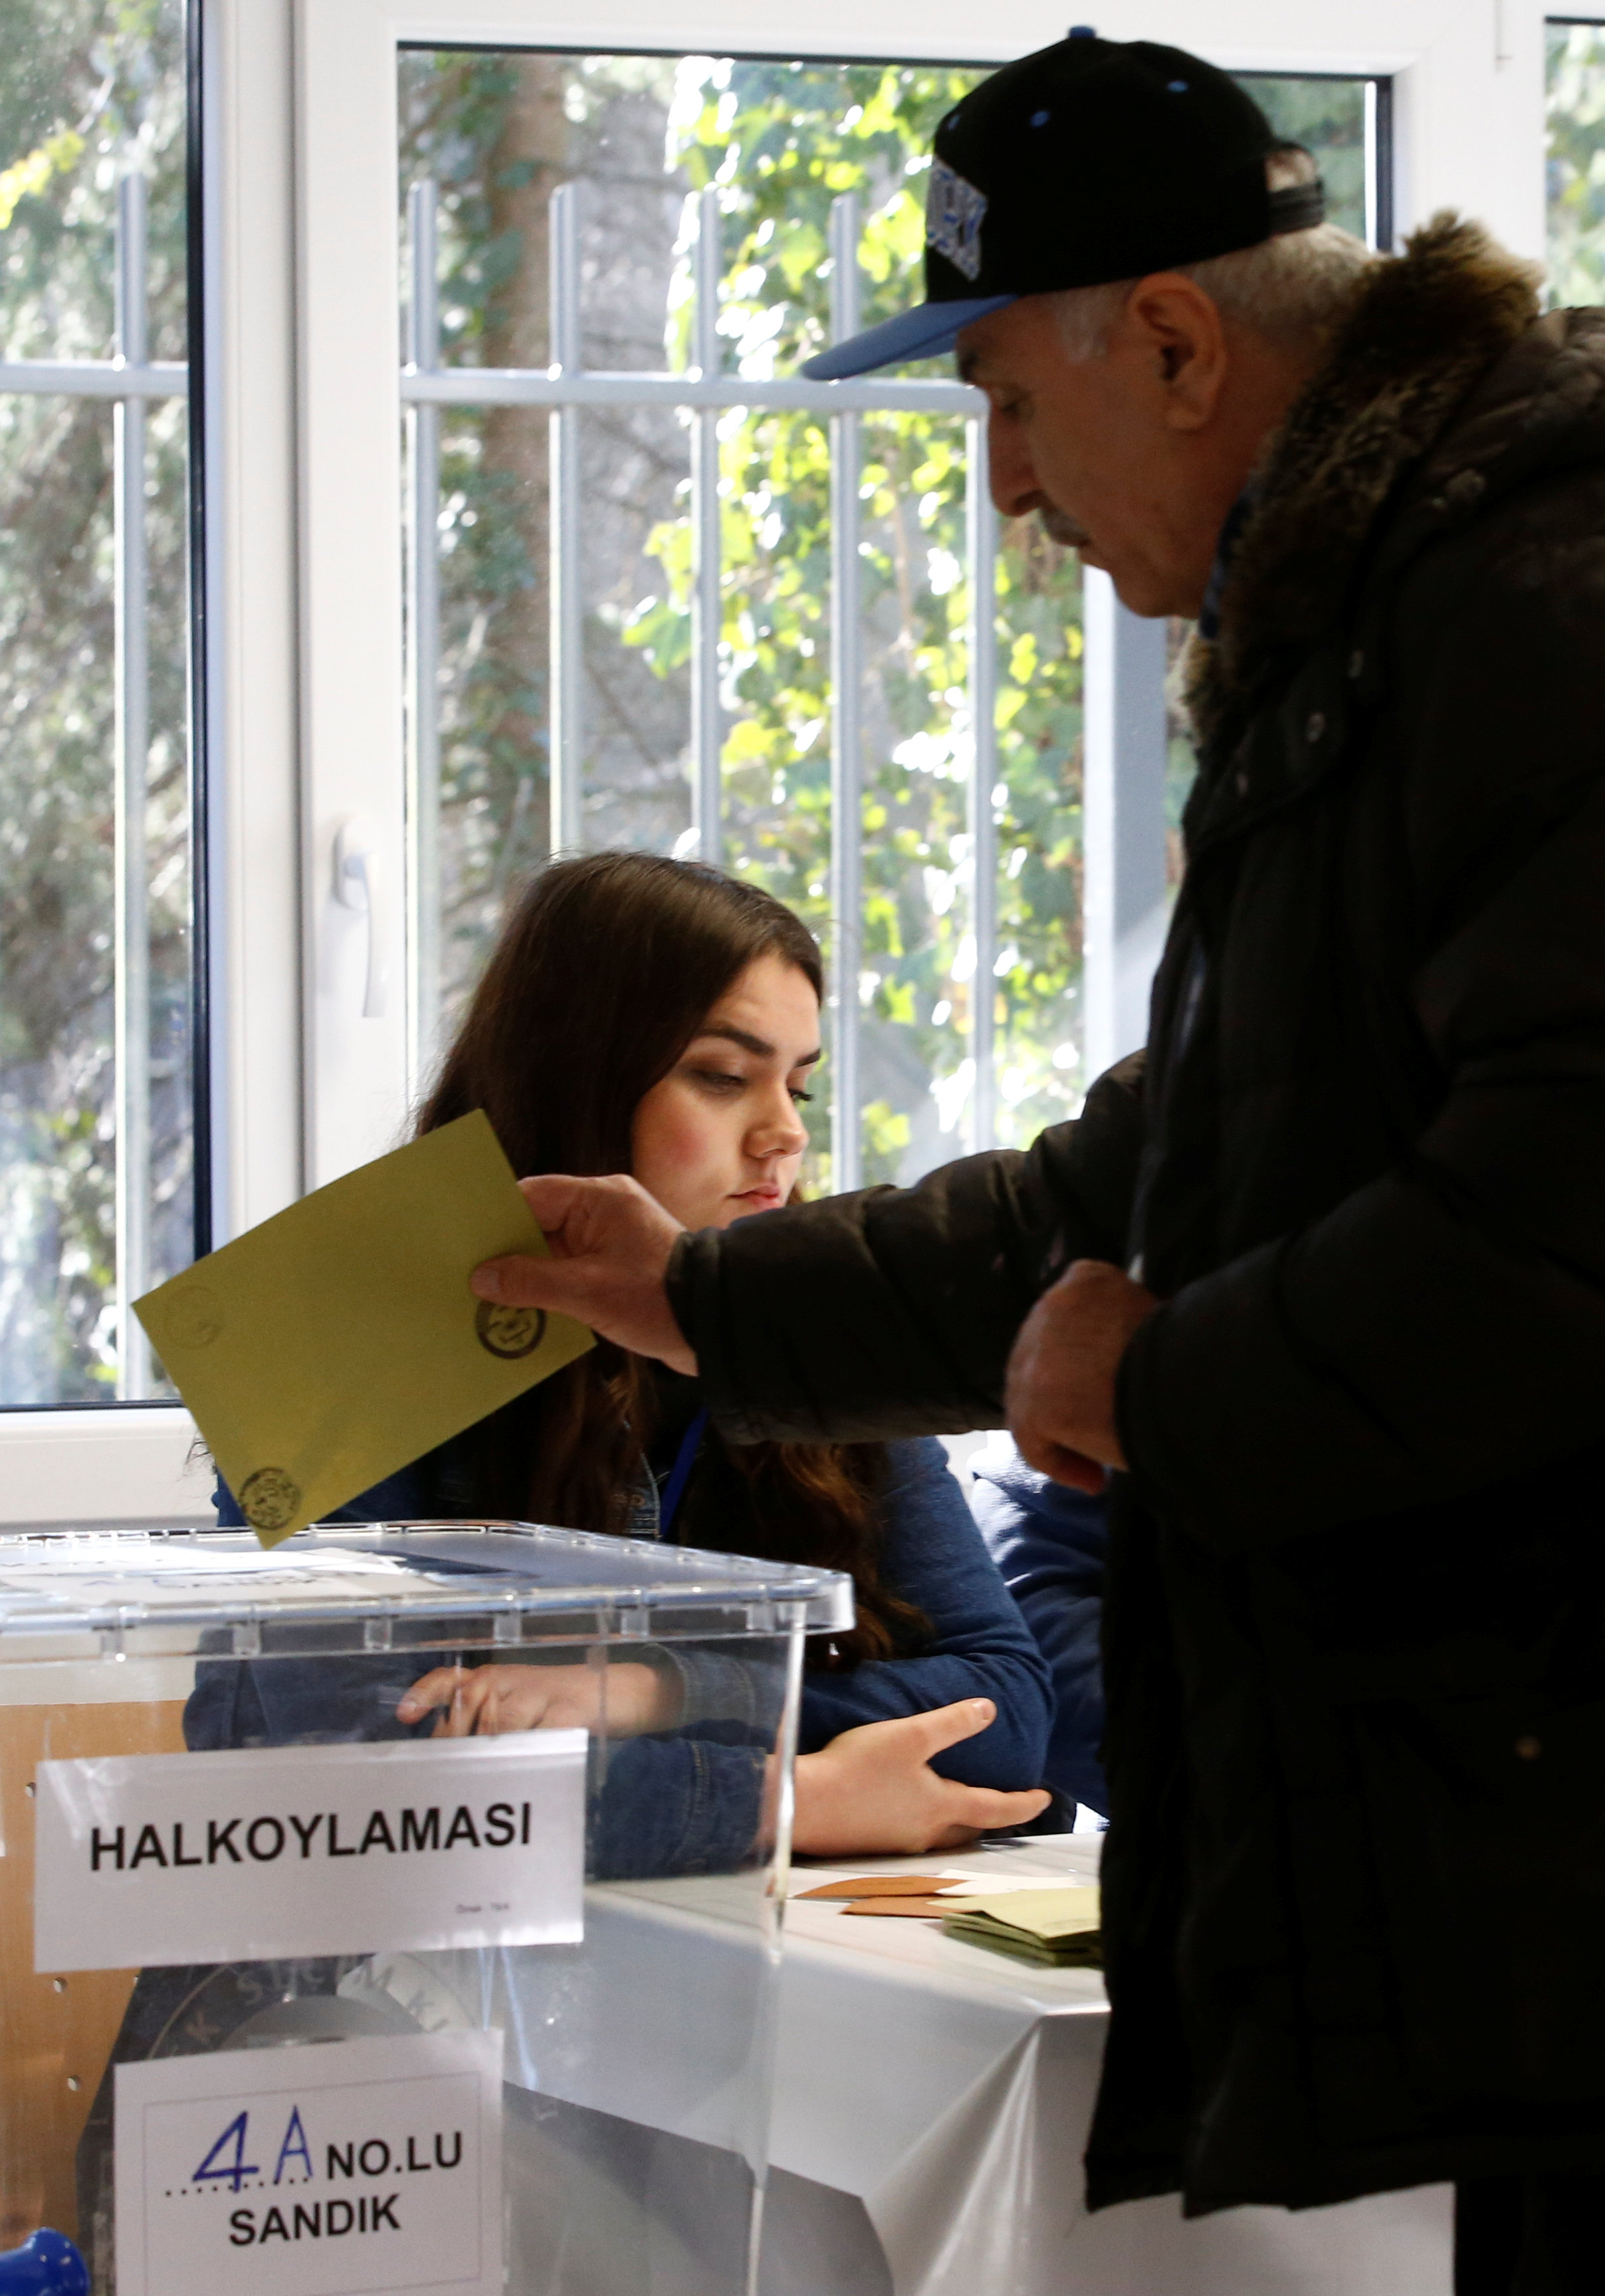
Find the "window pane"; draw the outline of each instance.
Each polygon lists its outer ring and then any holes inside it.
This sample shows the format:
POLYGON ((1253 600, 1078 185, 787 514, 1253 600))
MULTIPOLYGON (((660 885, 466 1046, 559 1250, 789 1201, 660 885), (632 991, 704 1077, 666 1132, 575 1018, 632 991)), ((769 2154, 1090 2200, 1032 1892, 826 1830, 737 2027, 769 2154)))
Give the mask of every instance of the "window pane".
MULTIPOLYGON (((941 68, 433 52, 403 57, 401 184, 437 184, 441 365, 544 368, 550 362, 548 200, 559 181, 578 185, 584 361, 591 367, 664 373, 691 365, 698 192, 716 185, 720 206, 720 333, 725 372, 752 378, 757 405, 702 419, 671 406, 588 408, 578 417, 584 725, 582 841, 692 850, 695 455, 717 468, 722 571, 717 613, 722 862, 782 895, 828 940, 832 726, 831 446, 819 417, 763 407, 761 386, 821 345, 829 324, 831 202, 849 189, 861 200, 864 324, 918 296, 926 157, 936 120, 979 75, 941 68)), ((864 1177, 909 1178, 965 1145, 972 1084, 968 1046, 979 983, 994 1002, 998 1131, 1027 1137, 1078 1095, 1080 631, 1078 565, 1031 530, 1005 534, 996 571, 997 762, 992 792, 998 931, 983 952, 971 928, 966 453, 962 416, 888 413, 862 424, 858 578, 863 610, 860 1127, 864 1177)), ((422 663, 433 725, 413 728, 430 819, 417 824, 421 1059, 427 1064, 484 957, 505 890, 549 849, 549 420, 543 410, 442 408, 438 436, 439 660, 422 663)), ((830 1073, 813 1107, 816 1181, 829 1182, 830 1073)), ((414 611, 414 678, 432 639, 414 611)))
POLYGON ((1572 22, 1547 26, 1548 201, 1548 250, 1551 301, 1559 306, 1593 305, 1605 299, 1605 25, 1572 22))
MULTIPOLYGON (((127 412, 99 396, 0 390, 0 1405, 16 1406, 169 1391, 137 1348, 125 1349, 119 1295, 119 1161, 122 1283, 135 1294, 192 1258, 184 400, 153 396, 127 412), (119 495, 119 455, 143 475, 119 495), (131 748, 119 806, 119 754, 131 748)), ((139 201, 119 189, 127 173, 143 178, 145 357, 169 363, 184 357, 184 43, 179 0, 128 5, 86 0, 24 0, 8 13, 9 65, 0 89, 0 357, 102 362, 119 347, 116 285, 119 210, 137 234, 139 201)))
POLYGON ((1352 78, 1250 74, 1238 75, 1241 85, 1257 100, 1280 138, 1306 145, 1317 162, 1326 189, 1329 220, 1363 240, 1368 237, 1367 135, 1366 119, 1368 80, 1352 78))

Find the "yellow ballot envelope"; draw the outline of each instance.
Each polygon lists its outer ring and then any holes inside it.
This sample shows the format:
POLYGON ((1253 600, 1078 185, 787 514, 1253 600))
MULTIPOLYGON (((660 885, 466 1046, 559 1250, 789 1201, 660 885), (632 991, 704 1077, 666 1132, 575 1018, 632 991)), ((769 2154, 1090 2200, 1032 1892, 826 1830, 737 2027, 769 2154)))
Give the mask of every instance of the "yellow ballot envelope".
POLYGON ((1001 1952, 1036 1966, 1101 1965, 1101 1891, 1097 1886, 1047 1885, 993 1893, 984 1891, 943 1898, 943 1933, 1001 1952))
POLYGON ((333 1510, 577 1358, 595 1343, 586 1326, 553 1313, 478 1301, 468 1290, 471 1272, 482 1260, 509 1253, 545 1255, 545 1243, 486 1115, 476 1111, 316 1191, 135 1302, 137 1314, 244 1514, 267 1546, 333 1510))

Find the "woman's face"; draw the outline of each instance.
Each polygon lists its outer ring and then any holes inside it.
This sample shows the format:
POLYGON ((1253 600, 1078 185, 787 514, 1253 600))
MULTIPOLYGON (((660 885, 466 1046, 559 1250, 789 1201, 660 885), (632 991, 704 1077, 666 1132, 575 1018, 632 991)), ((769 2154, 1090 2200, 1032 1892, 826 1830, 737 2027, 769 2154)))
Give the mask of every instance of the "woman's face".
POLYGON ((795 1182, 807 1137, 798 1108, 809 1074, 820 1056, 818 1002, 807 975, 786 959, 771 953, 750 964, 708 1013, 678 1062, 638 1103, 633 1122, 632 1168, 635 1178, 687 1228, 720 1227, 785 1201, 795 1182))

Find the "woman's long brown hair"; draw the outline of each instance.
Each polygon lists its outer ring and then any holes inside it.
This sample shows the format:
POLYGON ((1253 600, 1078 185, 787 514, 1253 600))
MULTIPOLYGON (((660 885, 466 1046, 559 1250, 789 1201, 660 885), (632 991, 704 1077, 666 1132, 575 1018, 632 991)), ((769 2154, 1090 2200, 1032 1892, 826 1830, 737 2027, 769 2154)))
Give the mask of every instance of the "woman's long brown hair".
MULTIPOLYGON (((630 1170, 634 1115, 643 1096, 675 1067, 711 1009, 752 962, 772 954, 798 967, 823 1002, 819 949, 803 923, 770 895, 702 865, 637 853, 607 852, 549 864, 532 882, 510 915, 416 1126, 421 1134, 483 1108, 517 1172, 601 1175, 630 1170)), ((685 1529, 711 1545, 746 1543, 770 1558, 849 1570, 856 1587, 857 1626, 832 1646, 839 1664, 916 1647, 926 1622, 881 1580, 879 1550, 888 1460, 882 1446, 725 1445, 712 1434, 685 1499, 685 1529)), ((645 1362, 602 1342, 592 1352, 477 1426, 465 1438, 475 1505, 489 1513, 602 1531, 622 1530, 652 1429, 654 1380, 645 1362)))

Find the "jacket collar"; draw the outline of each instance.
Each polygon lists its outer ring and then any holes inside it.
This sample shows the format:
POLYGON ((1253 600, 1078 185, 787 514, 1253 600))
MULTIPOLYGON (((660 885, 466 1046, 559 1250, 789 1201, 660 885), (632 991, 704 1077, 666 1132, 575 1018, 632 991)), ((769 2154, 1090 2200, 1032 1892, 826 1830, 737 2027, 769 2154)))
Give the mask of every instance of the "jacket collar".
POLYGON ((1252 481, 1252 506, 1234 543, 1220 599, 1217 635, 1194 639, 1186 667, 1186 696, 1200 751, 1210 757, 1230 744, 1277 670, 1336 620, 1378 515, 1407 472, 1422 459, 1482 374, 1531 326, 1537 315, 1536 267, 1509 255, 1477 224, 1444 213, 1410 239, 1402 256, 1380 262, 1369 275, 1322 369, 1308 383, 1265 449, 1252 481))

